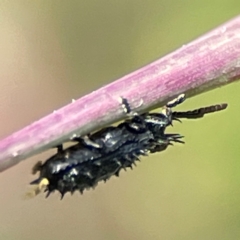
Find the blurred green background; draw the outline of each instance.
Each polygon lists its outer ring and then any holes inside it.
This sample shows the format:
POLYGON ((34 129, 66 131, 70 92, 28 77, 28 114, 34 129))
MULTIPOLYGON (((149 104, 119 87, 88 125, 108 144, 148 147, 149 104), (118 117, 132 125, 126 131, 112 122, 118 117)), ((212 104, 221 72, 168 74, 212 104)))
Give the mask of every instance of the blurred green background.
MULTIPOLYGON (((83 196, 76 193, 72 196, 68 195, 61 202, 57 193, 45 199, 43 194, 29 201, 22 199, 30 181, 34 179, 30 172, 32 167, 39 159, 44 160, 52 154, 54 150, 49 151, 25 161, 0 175, 0 240, 18 239, 71 240, 79 239, 88 240, 136 239, 141 240, 149 239, 180 240, 240 239, 240 171, 239 152, 240 132, 238 124, 240 104, 239 100, 240 84, 236 83, 201 95, 190 99, 180 106, 181 110, 191 109, 220 102, 229 102, 229 107, 226 111, 214 114, 198 121, 185 121, 181 124, 176 123, 172 131, 184 134, 186 143, 184 146, 178 145, 162 153, 143 159, 134 171, 122 172, 119 179, 114 177, 106 184, 102 183, 93 191, 86 191, 83 196)), ((78 98, 178 48, 199 36, 239 14, 240 1, 226 0, 177 1, 157 0, 145 1, 141 0, 61 1, 44 0, 40 1, 20 0, 16 1, 0 1, 0 86, 2 90, 0 98, 1 125, 0 130, 0 138, 4 137, 70 102, 72 98, 78 98)))

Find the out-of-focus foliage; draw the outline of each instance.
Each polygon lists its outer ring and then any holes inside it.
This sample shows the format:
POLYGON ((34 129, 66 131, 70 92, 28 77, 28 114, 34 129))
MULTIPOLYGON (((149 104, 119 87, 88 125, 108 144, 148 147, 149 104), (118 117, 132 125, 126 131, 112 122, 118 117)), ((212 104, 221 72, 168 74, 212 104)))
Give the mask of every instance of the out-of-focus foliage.
MULTIPOLYGON (((112 179, 105 184, 101 184, 93 191, 88 191, 82 196, 76 194, 67 196, 61 202, 57 193, 45 201, 43 194, 30 201, 25 201, 21 198, 29 183, 33 178, 30 174, 31 168, 37 160, 47 158, 54 150, 42 154, 26 161, 0 175, 1 196, 0 201, 1 216, 0 221, 0 239, 54 239, 59 240, 72 239, 96 240, 129 239, 201 240, 214 239, 222 240, 240 239, 240 158, 239 102, 240 82, 226 87, 209 92, 188 100, 177 108, 185 110, 220 102, 229 102, 229 107, 226 111, 210 115, 200 120, 188 120, 175 124, 169 131, 184 134, 186 142, 185 146, 177 145, 160 154, 143 159, 134 171, 122 172, 119 178, 112 179)), ((235 16, 239 13, 240 2, 231 0, 173 1, 154 0, 146 1, 141 0, 91 1, 34 1, 20 0, 18 1, 0 1, 0 12, 1 46, 0 50, 1 122, 0 135, 3 137, 69 102, 73 98, 77 98, 94 90, 172 51, 235 16)))

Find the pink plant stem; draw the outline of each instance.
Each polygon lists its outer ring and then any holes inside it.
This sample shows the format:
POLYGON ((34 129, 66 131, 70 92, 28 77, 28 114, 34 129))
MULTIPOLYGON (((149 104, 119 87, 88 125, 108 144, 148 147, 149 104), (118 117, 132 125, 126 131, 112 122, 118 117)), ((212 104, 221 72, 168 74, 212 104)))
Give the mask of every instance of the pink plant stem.
POLYGON ((123 110, 120 105, 119 99, 120 95, 127 99, 132 109, 143 112, 158 105, 162 105, 174 97, 181 93, 185 93, 187 97, 199 94, 203 92, 232 82, 240 78, 240 16, 239 16, 192 42, 183 46, 179 49, 168 55, 126 76, 83 97, 39 120, 0 141, 0 171, 7 169, 16 164, 22 160, 49 148, 57 145, 67 140, 76 134, 83 135, 122 119, 125 117, 123 110))

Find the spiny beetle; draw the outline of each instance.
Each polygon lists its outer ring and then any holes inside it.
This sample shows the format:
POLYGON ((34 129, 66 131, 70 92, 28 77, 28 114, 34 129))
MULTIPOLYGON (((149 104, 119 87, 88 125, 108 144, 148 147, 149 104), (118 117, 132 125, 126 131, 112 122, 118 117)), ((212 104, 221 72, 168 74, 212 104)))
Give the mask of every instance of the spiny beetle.
POLYGON ((194 119, 203 117, 205 114, 223 110, 227 107, 227 104, 219 104, 201 108, 194 110, 182 112, 172 111, 172 108, 183 102, 186 95, 182 94, 168 103, 159 113, 149 113, 139 114, 132 111, 126 98, 121 98, 121 103, 125 112, 129 118, 117 126, 111 126, 103 129, 95 133, 82 137, 72 139, 78 142, 74 145, 63 150, 63 145, 57 146, 57 153, 45 161, 45 163, 38 162, 33 168, 33 173, 40 172, 39 178, 30 183, 37 185, 33 192, 33 195, 39 194, 43 188, 47 193, 46 197, 56 190, 60 192, 62 199, 66 192, 73 192, 78 190, 82 193, 85 189, 94 188, 100 180, 106 181, 113 175, 118 176, 122 169, 131 168, 141 155, 146 156, 150 153, 160 152, 164 150, 175 142, 184 143, 181 139, 184 137, 179 134, 169 134, 165 133, 166 128, 171 125, 174 120, 178 121, 182 118, 194 119))

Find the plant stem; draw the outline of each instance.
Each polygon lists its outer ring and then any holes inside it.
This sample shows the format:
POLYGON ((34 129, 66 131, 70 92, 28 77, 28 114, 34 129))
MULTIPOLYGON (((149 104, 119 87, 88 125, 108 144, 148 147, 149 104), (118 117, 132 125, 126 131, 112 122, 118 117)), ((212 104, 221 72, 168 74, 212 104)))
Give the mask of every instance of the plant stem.
POLYGON ((0 171, 7 169, 16 164, 22 160, 34 155, 59 144, 77 134, 82 136, 95 130, 111 124, 126 117, 118 99, 122 96, 127 99, 132 109, 139 112, 143 112, 153 108, 164 104, 169 100, 182 93, 189 97, 235 81, 240 78, 240 16, 239 16, 192 42, 182 47, 170 54, 130 74, 83 97, 39 120, 0 141, 0 171))

